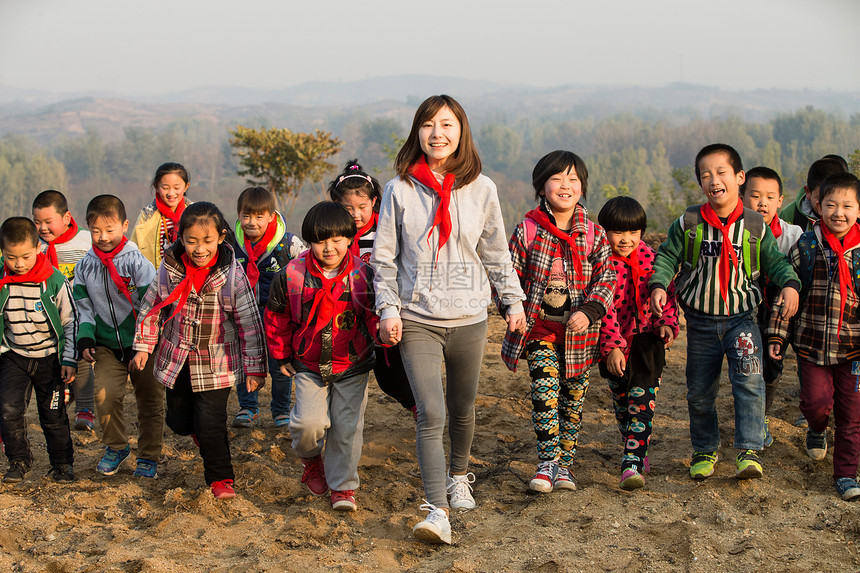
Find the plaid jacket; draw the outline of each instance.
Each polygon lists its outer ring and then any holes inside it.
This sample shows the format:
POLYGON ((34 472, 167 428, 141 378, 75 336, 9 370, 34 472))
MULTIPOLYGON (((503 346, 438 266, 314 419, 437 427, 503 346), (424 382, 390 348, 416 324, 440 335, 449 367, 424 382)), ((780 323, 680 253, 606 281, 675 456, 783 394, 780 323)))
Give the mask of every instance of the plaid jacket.
POLYGON ((148 312, 168 296, 185 277, 184 264, 178 259, 184 248, 179 241, 166 253, 153 282, 147 291, 140 310, 133 349, 150 353, 157 347, 154 375, 156 379, 171 389, 179 372, 187 361, 190 369, 192 391, 197 392, 227 388, 243 381, 246 375, 266 376, 267 362, 261 319, 254 294, 241 267, 236 261, 232 248, 224 243, 219 248, 218 261, 212 269, 199 294, 192 291, 180 313, 165 323, 161 322, 175 310, 175 303, 162 309, 159 315, 145 318, 148 312))
MULTIPOLYGON (((790 340, 797 356, 818 365, 827 366, 860 359, 860 301, 857 294, 848 287, 841 329, 837 340, 841 300, 835 255, 822 238, 818 223, 813 230, 805 233, 800 240, 789 252, 789 259, 795 271, 801 268, 801 249, 809 247, 810 234, 814 232, 818 239, 811 283, 805 299, 800 301, 800 307, 795 317, 788 321, 781 318, 779 314, 781 306, 773 306, 768 327, 768 342, 783 345, 790 340)), ((853 268, 852 257, 857 248, 846 251, 845 257, 853 275, 860 269, 853 268)))
MULTIPOLYGON (((506 333, 501 350, 502 359, 510 370, 514 371, 539 313, 554 258, 563 257, 565 261, 572 313, 587 303, 599 306, 602 317, 612 303, 616 274, 609 261, 611 250, 604 230, 595 224, 594 245, 586 258, 587 213, 585 207, 577 203, 573 221, 573 231, 577 234, 575 242, 577 251, 574 255, 568 247, 540 226, 530 249, 526 243, 524 223, 520 221, 511 237, 509 245, 514 267, 527 298, 524 307, 527 320, 527 331, 525 335, 518 333, 506 333), (582 277, 576 277, 571 256, 578 256, 582 262, 582 277)), ((600 320, 596 320, 583 332, 573 333, 566 328, 564 349, 565 379, 577 376, 588 369, 597 357, 600 320)))
POLYGON ((678 310, 674 290, 674 282, 669 285, 667 304, 661 317, 656 317, 650 310, 650 294, 647 284, 653 272, 653 265, 656 255, 655 251, 642 241, 636 253, 640 266, 639 303, 643 310, 642 317, 638 315, 635 298, 635 291, 629 267, 624 263, 610 258, 610 263, 616 271, 616 286, 613 302, 603 319, 600 331, 600 356, 602 360, 614 349, 619 347, 627 358, 629 355, 629 343, 636 334, 655 331, 661 326, 669 326, 676 338, 679 333, 678 310))

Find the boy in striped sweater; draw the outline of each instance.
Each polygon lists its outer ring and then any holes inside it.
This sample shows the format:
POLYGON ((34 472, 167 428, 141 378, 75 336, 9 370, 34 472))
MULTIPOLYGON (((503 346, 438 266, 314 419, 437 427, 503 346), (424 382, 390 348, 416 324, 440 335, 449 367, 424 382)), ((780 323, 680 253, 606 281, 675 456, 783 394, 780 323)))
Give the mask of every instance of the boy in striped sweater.
POLYGON ((762 374, 762 340, 755 316, 764 296, 757 282, 759 266, 766 277, 781 289, 777 302, 782 304, 783 317, 789 318, 797 311, 800 282, 787 259, 779 251, 775 238, 758 213, 744 207, 739 197, 739 188, 745 181, 740 155, 726 144, 710 144, 696 155, 695 174, 708 203, 692 207, 670 226, 666 241, 659 247, 650 284, 652 312, 661 317, 667 300, 666 288, 681 267, 681 272, 675 281, 677 299, 683 309, 687 323, 687 357, 686 378, 691 440, 694 452, 689 473, 693 479, 704 479, 713 474, 720 440, 716 401, 723 356, 727 356, 735 410, 735 438, 737 477, 741 479, 762 477, 762 466, 757 452, 763 449, 765 406, 765 386, 762 374))
POLYGON ((0 226, 0 246, 3 252, 2 277, 0 281, 0 413, 1 419, 0 430, 10 464, 3 478, 4 483, 19 483, 30 474, 33 458, 27 434, 26 410, 31 387, 35 393, 39 420, 44 434, 51 467, 48 475, 56 482, 73 482, 73 448, 63 396, 64 385, 73 382, 76 373, 75 342, 78 320, 70 285, 61 272, 53 268, 48 257, 39 251, 39 234, 33 222, 23 217, 11 217, 0 226))

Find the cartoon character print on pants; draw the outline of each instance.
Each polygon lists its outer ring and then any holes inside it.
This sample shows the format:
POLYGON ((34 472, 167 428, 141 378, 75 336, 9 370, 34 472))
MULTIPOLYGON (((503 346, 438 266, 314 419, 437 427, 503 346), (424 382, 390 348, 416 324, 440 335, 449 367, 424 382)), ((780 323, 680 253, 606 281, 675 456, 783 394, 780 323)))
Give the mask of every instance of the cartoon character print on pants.
POLYGON ((742 376, 748 376, 762 373, 761 355, 758 348, 755 344, 752 333, 747 333, 741 332, 735 341, 734 345, 738 355, 737 366, 737 373, 742 376))
POLYGON ((613 376, 607 379, 613 399, 615 416, 622 438, 624 450, 622 461, 622 467, 637 466, 641 472, 644 458, 647 454, 652 432, 652 425, 656 402, 656 397, 661 379, 656 379, 654 387, 646 388, 635 386, 627 389, 625 380, 613 376))
POLYGON ((531 380, 532 419, 537 439, 538 457, 542 460, 558 460, 559 466, 568 467, 572 464, 576 451, 578 435, 581 425, 582 408, 589 384, 587 371, 576 377, 565 379, 559 378, 559 372, 563 370, 563 359, 560 349, 550 342, 537 340, 529 342, 525 349, 531 380))

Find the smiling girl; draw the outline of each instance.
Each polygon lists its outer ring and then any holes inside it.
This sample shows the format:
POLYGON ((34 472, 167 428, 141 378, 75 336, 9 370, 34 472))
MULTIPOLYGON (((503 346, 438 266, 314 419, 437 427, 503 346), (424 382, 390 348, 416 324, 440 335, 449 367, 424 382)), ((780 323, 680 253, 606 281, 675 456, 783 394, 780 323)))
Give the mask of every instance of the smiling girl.
POLYGON ((144 256, 158 268, 166 250, 178 237, 176 232, 180 218, 186 206, 192 203, 185 196, 190 184, 190 180, 187 170, 179 163, 163 163, 157 170, 151 184, 155 192, 155 200, 143 208, 134 226, 130 240, 136 244, 144 256))
POLYGON ((475 479, 468 466, 475 425, 475 402, 487 331, 487 306, 491 303, 490 284, 494 287, 506 309, 505 318, 511 330, 524 328, 523 293, 511 266, 496 186, 481 171, 481 162, 472 140, 469 122, 461 105, 448 95, 428 97, 417 109, 410 132, 394 163, 397 176, 386 185, 381 204, 376 238, 370 262, 375 271, 376 309, 380 316, 380 337, 385 344, 401 344, 401 355, 417 405, 416 447, 427 503, 420 508, 430 512, 426 519, 415 525, 412 532, 417 538, 434 543, 451 543, 449 507, 462 510, 475 508, 471 484, 475 479), (443 437, 447 406, 450 460, 446 467, 443 437), (447 371, 447 384, 442 386, 442 363, 447 371))
POLYGON ((232 386, 244 382, 251 393, 264 385, 267 365, 261 320, 254 293, 231 247, 224 242, 227 226, 219 209, 213 203, 199 202, 188 207, 178 222, 178 240, 165 250, 164 260, 141 305, 133 348, 136 352, 130 365, 132 371, 144 369, 150 354, 155 353, 155 379, 166 386, 167 424, 176 434, 195 436, 203 459, 204 479, 217 500, 235 497, 233 486, 234 476, 227 431, 227 402, 232 386))
POLYGON ((580 201, 587 193, 587 170, 582 158, 569 151, 554 151, 539 160, 533 171, 533 185, 539 206, 525 215, 525 220, 516 227, 509 244, 514 266, 526 295, 525 309, 527 322, 525 332, 507 332, 502 345, 502 357, 509 369, 515 371, 520 356, 525 353, 529 367, 531 380, 532 420, 537 439, 539 464, 528 488, 545 494, 554 490, 576 490, 574 479, 569 469, 575 455, 583 403, 589 386, 588 371, 596 358, 600 320, 611 306, 616 274, 608 261, 611 251, 604 230, 588 221, 586 208, 580 201))

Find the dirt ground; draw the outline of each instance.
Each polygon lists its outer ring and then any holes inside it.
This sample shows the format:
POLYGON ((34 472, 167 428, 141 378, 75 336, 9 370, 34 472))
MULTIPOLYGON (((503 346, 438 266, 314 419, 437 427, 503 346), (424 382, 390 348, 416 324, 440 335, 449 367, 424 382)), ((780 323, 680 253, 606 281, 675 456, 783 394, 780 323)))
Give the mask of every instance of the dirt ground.
MULTIPOLYGON (((765 478, 741 482, 734 478, 732 401, 725 377, 721 391, 722 457, 714 476, 700 484, 687 476, 690 452, 684 378, 684 332, 670 352, 657 405, 650 456, 653 469, 644 489, 630 493, 617 489, 621 448, 605 381, 593 370, 574 473, 579 490, 536 495, 526 490, 537 460, 527 395, 527 372, 507 372, 499 356, 504 321, 493 315, 477 404, 477 432, 472 452, 477 510, 452 515, 453 546, 431 546, 413 540, 410 529, 425 514, 417 509, 423 496, 416 463, 413 419, 371 381, 356 514, 333 513, 326 498, 314 498, 299 481, 301 471, 286 430, 274 429, 267 411, 268 392, 262 391, 263 421, 252 429, 230 431, 239 495, 232 501, 216 502, 203 482, 201 460, 191 440, 166 430, 165 449, 157 480, 135 480, 131 462, 109 479, 94 470, 102 451, 96 434, 75 432, 77 482, 60 486, 42 478, 48 469, 43 439, 32 408, 28 415, 36 460, 33 477, 19 485, 0 484, 0 571, 79 571, 168 572, 207 571, 454 571, 458 572, 509 571, 859 571, 860 506, 841 501, 832 486, 832 454, 820 463, 809 460, 803 450, 804 431, 791 425, 798 416, 796 364, 790 359, 770 423, 776 442, 764 455, 765 478)), ((239 409, 234 396, 230 405, 231 416, 239 409)))

